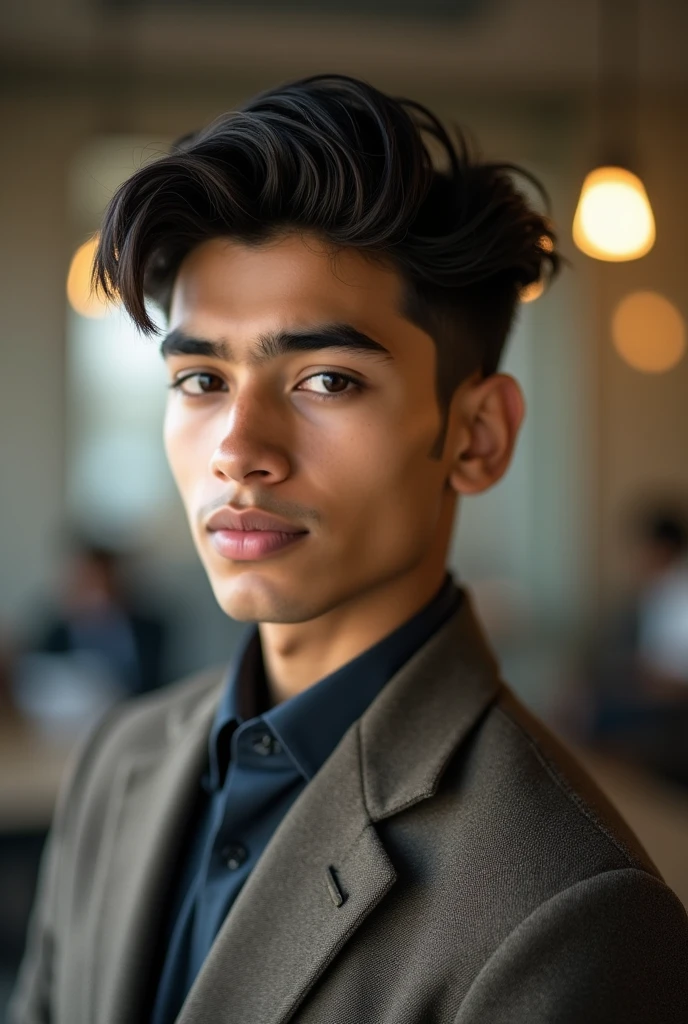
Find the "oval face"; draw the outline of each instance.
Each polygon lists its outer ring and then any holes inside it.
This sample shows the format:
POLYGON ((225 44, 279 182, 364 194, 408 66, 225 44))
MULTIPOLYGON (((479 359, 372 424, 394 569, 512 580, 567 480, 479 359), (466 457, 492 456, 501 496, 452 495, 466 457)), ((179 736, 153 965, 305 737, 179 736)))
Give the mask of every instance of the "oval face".
POLYGON ((256 246, 221 238, 201 244, 185 258, 175 282, 168 335, 162 347, 171 382, 163 434, 168 459, 186 509, 194 541, 219 603, 227 614, 241 621, 306 622, 407 574, 435 573, 443 566, 455 495, 447 486, 448 463, 432 451, 442 424, 435 388, 436 352, 432 338, 402 315, 402 284, 397 272, 350 249, 335 254, 314 236, 292 234, 256 246))

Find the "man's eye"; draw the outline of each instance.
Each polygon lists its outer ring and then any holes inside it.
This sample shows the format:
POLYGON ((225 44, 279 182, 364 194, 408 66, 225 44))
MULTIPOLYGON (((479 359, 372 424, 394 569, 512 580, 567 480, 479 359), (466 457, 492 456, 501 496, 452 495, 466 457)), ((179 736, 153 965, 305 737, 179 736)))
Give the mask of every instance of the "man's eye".
MULTIPOLYGON (((322 372, 310 376, 301 382, 297 390, 303 390, 324 399, 344 397, 363 389, 363 385, 353 376, 340 372, 322 372)), ((227 390, 225 382, 215 374, 201 371, 180 376, 168 385, 169 389, 178 391, 185 396, 194 398, 227 390)))
POLYGON ((354 377, 340 372, 323 372, 313 375, 302 381, 299 390, 304 390, 325 398, 335 398, 362 390, 363 385, 354 377), (322 387, 302 387, 310 382, 320 382, 322 387))
POLYGON ((170 389, 179 391, 183 394, 189 397, 195 397, 219 391, 224 388, 224 383, 217 375, 205 372, 196 372, 176 379, 168 385, 170 389))

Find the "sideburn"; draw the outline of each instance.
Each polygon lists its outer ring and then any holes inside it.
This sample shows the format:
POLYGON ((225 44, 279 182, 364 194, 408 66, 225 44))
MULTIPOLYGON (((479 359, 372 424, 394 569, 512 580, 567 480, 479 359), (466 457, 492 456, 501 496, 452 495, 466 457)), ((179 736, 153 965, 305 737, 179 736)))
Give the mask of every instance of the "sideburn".
POLYGON ((428 334, 434 340, 436 355, 435 388, 441 419, 440 428, 429 452, 429 458, 440 460, 444 450, 449 422, 449 413, 453 394, 460 384, 479 368, 482 363, 465 311, 457 306, 451 308, 432 295, 422 295, 412 288, 407 288, 404 298, 402 314, 428 334))

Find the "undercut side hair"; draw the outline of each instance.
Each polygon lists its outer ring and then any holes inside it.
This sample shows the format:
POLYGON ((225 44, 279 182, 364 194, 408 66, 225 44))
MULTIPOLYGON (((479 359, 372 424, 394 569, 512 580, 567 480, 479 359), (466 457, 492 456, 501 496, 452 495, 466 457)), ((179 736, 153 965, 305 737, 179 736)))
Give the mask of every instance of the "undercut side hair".
POLYGON ((555 274, 561 264, 550 219, 535 209, 515 182, 519 176, 536 188, 548 209, 547 193, 531 174, 512 164, 483 162, 472 154, 465 135, 457 130, 450 134, 430 110, 410 100, 391 98, 368 84, 346 76, 322 75, 299 80, 264 93, 200 131, 178 140, 168 155, 140 168, 118 188, 105 214, 94 265, 94 284, 109 299, 121 302, 142 332, 152 334, 156 329, 145 307, 147 297, 168 313, 176 274, 185 256, 203 241, 222 236, 256 245, 289 231, 313 232, 336 248, 352 248, 374 259, 383 259, 398 271, 404 286, 404 314, 434 338, 438 350, 437 375, 438 398, 445 410, 458 383, 477 369, 485 376, 496 371, 523 287, 555 274))

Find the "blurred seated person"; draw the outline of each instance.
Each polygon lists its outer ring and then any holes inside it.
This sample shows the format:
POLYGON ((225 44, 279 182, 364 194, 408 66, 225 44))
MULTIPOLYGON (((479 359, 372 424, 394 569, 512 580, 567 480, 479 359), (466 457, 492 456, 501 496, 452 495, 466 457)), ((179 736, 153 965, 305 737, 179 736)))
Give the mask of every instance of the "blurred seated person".
POLYGON ((119 552, 79 538, 72 547, 59 588, 56 606, 50 610, 42 627, 34 636, 28 646, 32 652, 58 655, 82 652, 97 656, 122 691, 122 696, 129 696, 154 689, 163 683, 163 662, 167 631, 163 620, 155 613, 142 607, 129 588, 124 587, 121 577, 123 557, 119 552))
POLYGON ((657 506, 643 511, 634 519, 632 535, 632 586, 628 599, 603 623, 590 653, 588 672, 591 687, 587 720, 588 742, 643 763, 649 768, 684 785, 688 785, 688 558, 688 523, 682 513, 669 507, 657 506))

